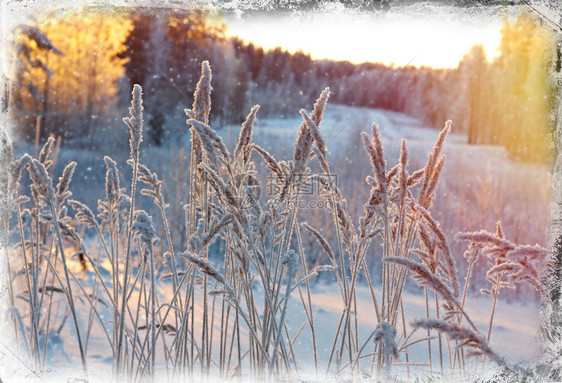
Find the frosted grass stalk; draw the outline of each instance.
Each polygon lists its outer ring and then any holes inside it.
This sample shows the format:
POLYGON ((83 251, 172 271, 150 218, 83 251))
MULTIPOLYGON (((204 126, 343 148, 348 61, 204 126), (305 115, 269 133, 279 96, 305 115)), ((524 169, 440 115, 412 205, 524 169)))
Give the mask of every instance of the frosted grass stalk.
POLYGON ((125 315, 127 303, 127 292, 129 275, 133 218, 135 210, 135 205, 136 187, 138 172, 138 167, 140 152, 140 143, 142 139, 143 120, 142 91, 141 85, 135 84, 133 88, 131 106, 129 109, 130 117, 122 119, 129 128, 130 134, 130 154, 134 164, 133 169, 133 177, 131 187, 131 205, 129 213, 129 219, 125 259, 125 268, 123 278, 122 305, 121 304, 118 336, 117 343, 117 357, 114 374, 115 380, 120 373, 123 345, 125 322, 125 315))

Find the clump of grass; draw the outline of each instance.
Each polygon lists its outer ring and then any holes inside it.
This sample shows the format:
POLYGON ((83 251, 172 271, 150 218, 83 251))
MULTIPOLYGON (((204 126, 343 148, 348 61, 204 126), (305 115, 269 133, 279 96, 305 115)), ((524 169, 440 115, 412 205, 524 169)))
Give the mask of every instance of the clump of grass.
POLYGON ((71 197, 70 184, 77 163, 67 164, 55 188, 49 172, 54 162, 54 140, 49 138, 36 159, 26 155, 14 161, 6 139, 0 157, 12 165, 0 174, 0 187, 7 193, 2 202, 3 213, 16 211, 19 244, 6 259, 6 268, 22 270, 9 278, 11 326, 38 370, 46 366, 48 338, 63 332, 67 317, 72 317, 73 332, 84 370, 88 364, 88 341, 97 326, 102 332, 113 361, 113 377, 136 381, 153 380, 161 372, 178 379, 194 379, 197 373, 204 377, 215 372, 223 379, 246 376, 280 380, 294 379, 302 372, 295 343, 308 341, 313 357, 317 378, 329 374, 357 376, 368 366, 371 376, 389 377, 398 358, 408 367, 422 361, 409 360, 408 346, 427 341, 430 373, 434 372, 430 331, 437 331, 441 377, 445 375, 446 356, 452 374, 466 365, 468 356, 484 356, 505 367, 508 363, 488 346, 499 290, 526 281, 540 288, 540 280, 548 261, 548 252, 539 246, 519 246, 505 239, 500 224, 495 234, 484 232, 458 234, 456 238, 470 243, 466 256, 469 266, 462 292, 455 260, 443 229, 430 212, 446 161, 441 152, 452 123, 447 120, 423 168, 411 171, 406 140, 401 141, 399 162, 391 168, 387 163, 379 127, 373 123, 370 135, 364 133, 361 138, 373 172, 365 180, 370 193, 356 224, 341 190, 332 178, 329 153, 321 128, 331 90, 325 88, 310 111, 299 110, 302 118, 292 159, 282 162, 251 140, 258 120, 258 104, 250 110, 232 151, 210 124, 212 68, 204 61, 191 109, 186 109, 188 130, 191 135, 189 181, 185 213, 185 233, 174 231, 168 220, 168 206, 163 179, 147 165, 141 163, 143 119, 142 88, 134 85, 129 116, 123 119, 130 132, 128 164, 132 167, 129 195, 122 186, 119 163, 106 156, 105 198, 98 201, 97 212, 71 197), (310 284, 320 271, 333 273, 343 306, 326 362, 320 359, 316 311, 310 284), (469 281, 478 258, 486 258, 493 262, 487 274, 494 300, 487 337, 483 337, 465 310, 469 281), (304 221, 299 205, 306 183, 319 181, 331 219, 331 234, 304 221), (402 294, 409 274, 425 290, 426 318, 407 323, 402 294), (360 333, 357 291, 361 278, 369 289, 375 314, 371 335, 360 333), (255 178, 257 161, 263 162, 277 186, 265 204, 257 193, 255 178), (295 334, 287 323, 290 300, 297 300, 306 319, 295 334), (326 256, 311 264, 303 246, 303 237, 309 234, 326 256), (31 179, 30 195, 19 195, 19 178, 26 167, 31 179), (139 208, 139 198, 150 197, 158 212, 153 217, 139 208), (80 272, 72 268, 68 253, 74 251, 83 260, 80 272), (373 270, 368 265, 368 257, 381 257, 382 270, 373 270), (30 314, 22 316, 15 297, 22 297, 30 314), (173 247, 183 235, 186 239, 184 248, 173 247), (429 310, 430 293, 434 294, 434 314, 429 310), (216 243, 223 249, 219 257, 211 248, 216 243), (64 296, 65 302, 55 302, 54 293, 64 296), (97 254, 85 246, 94 242, 97 254), (428 331, 416 339, 416 329, 428 331), (87 312, 87 327, 82 327, 87 312), (22 262, 12 262, 21 255, 22 262))

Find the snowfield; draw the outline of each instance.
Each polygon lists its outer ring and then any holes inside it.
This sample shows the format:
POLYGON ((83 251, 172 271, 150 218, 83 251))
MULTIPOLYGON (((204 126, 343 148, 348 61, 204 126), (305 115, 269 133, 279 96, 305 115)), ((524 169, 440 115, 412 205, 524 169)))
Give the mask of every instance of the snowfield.
MULTIPOLYGON (((540 342, 538 338, 539 308, 537 302, 499 302, 497 309, 491 346, 512 363, 519 365, 531 365, 540 355, 540 342)), ((333 341, 333 335, 343 308, 336 284, 319 282, 311 284, 311 293, 314 315, 320 372, 324 371, 333 341)), ((293 338, 300 332, 294 343, 295 361, 300 374, 314 379, 315 374, 309 327, 301 328, 306 322, 299 296, 296 292, 289 300, 287 323, 290 333, 293 338)), ((57 341, 50 340, 55 345, 52 350, 52 365, 49 373, 42 375, 39 381, 58 382, 69 377, 79 376, 75 369, 81 360, 75 351, 76 343, 67 340, 72 338, 72 327, 66 326, 57 341)), ((92 334, 88 347, 90 382, 106 382, 111 380, 111 356, 107 357, 106 342, 99 329, 92 334)), ((410 378, 429 376, 429 370, 427 362, 427 342, 422 342, 408 347, 409 367, 405 365, 405 359, 403 354, 398 362, 393 365, 393 372, 398 377, 407 379, 409 369, 410 378)), ((357 290, 358 322, 360 332, 366 338, 372 333, 377 324, 369 290, 366 286, 359 286, 357 290)), ((492 300, 489 296, 469 299, 467 310, 480 330, 485 334, 489 321, 489 314, 492 300)), ((408 313, 406 321, 425 317, 425 303, 421 289, 417 292, 403 292, 404 309, 408 313)), ((26 367, 16 360, 12 363, 2 364, 2 376, 24 377, 26 367)), ((161 282, 157 286, 162 296, 173 290, 171 284, 161 282)), ((437 338, 433 344, 434 373, 439 369, 438 362, 437 338)), ((370 358, 365 358, 363 373, 370 376, 370 358)), ((214 329, 220 329, 220 313, 217 309, 214 321, 214 329)), ((425 338, 424 332, 419 329, 411 340, 425 338)), ((496 367, 490 362, 486 368, 486 374, 492 374, 496 367)), ((365 348, 371 352, 374 345, 371 340, 365 348)), ((256 299, 260 299, 260 288, 255 288, 256 299)), ((14 357, 6 352, 3 356, 6 361, 14 357)), ((111 312, 106 309, 103 315, 110 319, 111 312)), ((29 373, 25 376, 32 383, 33 374, 29 373)), ((481 360, 476 367, 481 372, 481 360)), ((218 348, 218 337, 213 346, 218 348)), ((471 369, 467 367, 467 374, 471 374, 471 369)), ((3 342, 4 346, 10 347, 8 343, 3 342)), ((83 315, 83 321, 87 320, 87 316, 83 315)), ((195 311, 199 310, 201 306, 196 306, 195 311)), ((162 368, 162 375, 166 375, 162 368)))

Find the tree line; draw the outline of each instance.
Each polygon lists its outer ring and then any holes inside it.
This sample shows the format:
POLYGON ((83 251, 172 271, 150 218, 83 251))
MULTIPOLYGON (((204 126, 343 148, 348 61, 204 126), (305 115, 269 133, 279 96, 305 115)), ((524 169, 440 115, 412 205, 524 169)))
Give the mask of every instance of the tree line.
POLYGON ((556 63, 553 39, 547 28, 529 14, 523 13, 513 21, 505 18, 499 55, 493 60, 487 59, 482 46, 475 45, 454 69, 396 67, 373 63, 354 64, 345 61, 315 60, 302 51, 291 53, 280 48, 269 50, 227 35, 227 27, 218 14, 202 11, 184 12, 139 8, 102 12, 98 11, 47 17, 40 22, 20 28, 16 43, 17 68, 10 96, 25 138, 32 139, 38 121, 42 126, 42 135, 61 135, 70 140, 95 135, 102 125, 110 125, 120 120, 118 110, 127 104, 132 83, 140 83, 145 91, 146 118, 150 140, 156 145, 183 132, 184 108, 190 105, 201 62, 206 59, 213 63, 213 121, 220 125, 242 122, 251 105, 261 104, 260 115, 286 116, 300 106, 311 104, 325 86, 332 88, 334 102, 347 105, 388 109, 410 115, 438 128, 448 119, 454 120, 454 130, 467 133, 469 144, 504 144, 511 153, 527 160, 544 160, 551 153, 556 84, 549 71, 556 63))

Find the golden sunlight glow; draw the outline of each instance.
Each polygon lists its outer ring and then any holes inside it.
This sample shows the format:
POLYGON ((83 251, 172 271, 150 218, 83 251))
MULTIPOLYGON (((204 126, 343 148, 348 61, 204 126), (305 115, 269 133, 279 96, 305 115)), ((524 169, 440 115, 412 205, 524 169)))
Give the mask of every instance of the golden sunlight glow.
POLYGON ((425 14, 407 14, 389 13, 385 15, 340 13, 334 14, 305 14, 298 17, 279 13, 254 15, 224 15, 229 27, 229 34, 238 36, 244 40, 268 48, 279 46, 292 52, 299 50, 311 54, 313 59, 325 59, 346 60, 356 63, 369 61, 398 66, 413 65, 440 68, 454 68, 470 48, 476 43, 483 44, 488 60, 496 56, 501 36, 500 32, 502 21, 501 15, 482 15, 476 16, 462 15, 457 12, 440 14, 425 12, 425 14))

